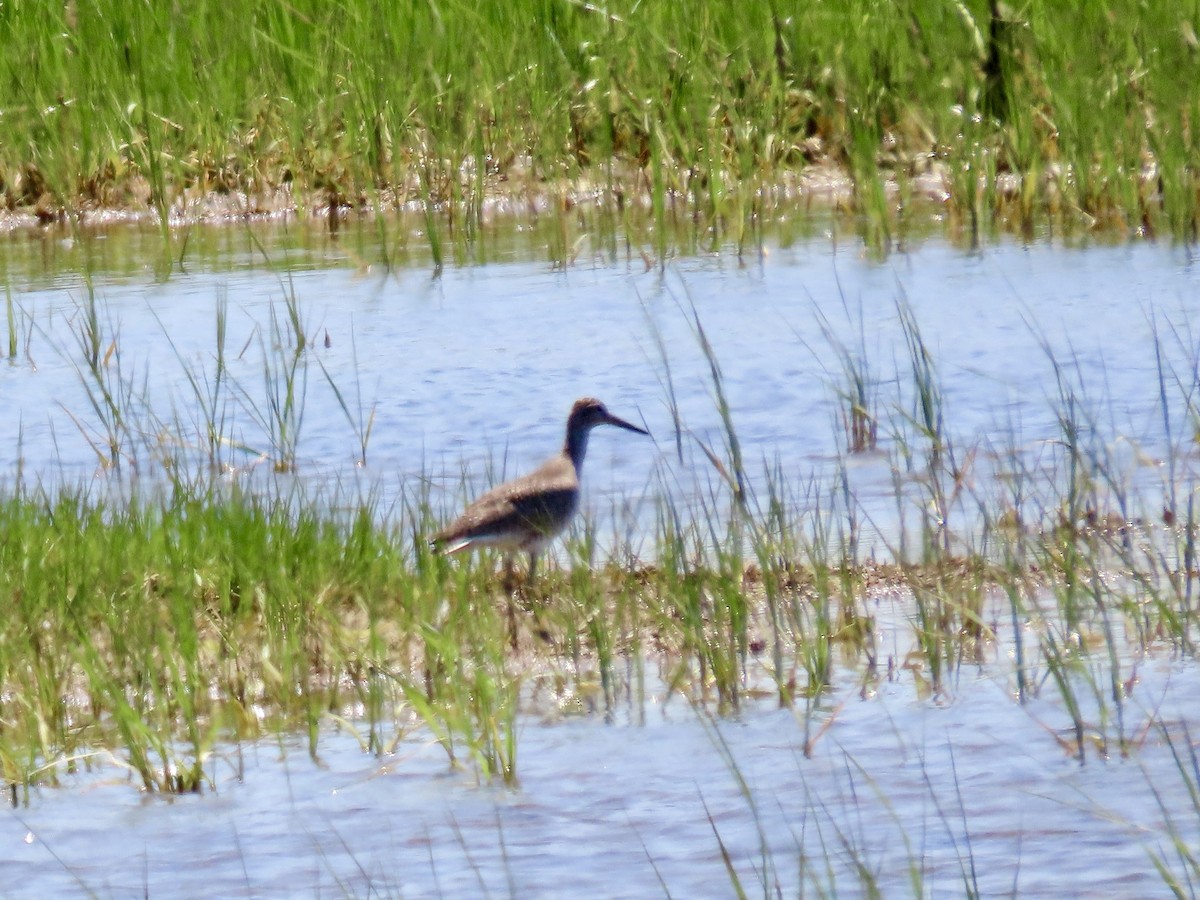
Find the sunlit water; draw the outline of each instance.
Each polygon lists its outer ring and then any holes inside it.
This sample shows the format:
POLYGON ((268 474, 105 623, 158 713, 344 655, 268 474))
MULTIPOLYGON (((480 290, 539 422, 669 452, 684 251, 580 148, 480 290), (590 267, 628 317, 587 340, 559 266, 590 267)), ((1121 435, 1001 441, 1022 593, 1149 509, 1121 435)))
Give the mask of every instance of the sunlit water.
MULTIPOLYGON (((839 361, 821 324, 869 361, 883 417, 911 413, 908 362, 896 301, 907 297, 942 380, 947 430, 959 447, 1032 454, 1060 437, 1055 361, 1088 403, 1102 445, 1159 485, 1168 445, 1160 399, 1160 370, 1173 405, 1172 443, 1188 466, 1190 427, 1180 409, 1198 350, 1193 315, 1200 275, 1189 251, 1160 244, 1080 249, 1003 244, 972 255, 933 240, 880 264, 821 237, 742 263, 731 255, 679 259, 649 271, 641 260, 585 259, 562 271, 519 254, 477 267, 380 271, 334 241, 295 254, 283 279, 256 266, 254 248, 244 246, 159 282, 148 268, 94 274, 107 376, 127 385, 135 427, 122 477, 158 478, 152 448, 161 433, 202 445, 204 419, 184 372, 213 377, 217 304, 229 303, 227 431, 244 449, 226 450, 234 479, 270 468, 271 444, 260 422, 269 391, 263 364, 278 365, 271 324, 286 320, 285 292, 293 289, 310 346, 296 476, 313 485, 376 493, 383 516, 408 483, 429 474, 452 508, 462 472, 475 484, 529 467, 558 446, 570 401, 589 393, 654 433, 652 442, 613 430, 596 432, 589 447, 587 492, 591 508, 645 504, 674 489, 684 504, 715 477, 696 440, 718 448, 723 437, 711 370, 694 332, 697 318, 714 349, 743 452, 759 489, 764 460, 796 486, 828 478, 841 454, 839 361), (353 409, 375 413, 363 467, 355 464, 362 448, 330 382, 353 409), (672 397, 689 432, 679 461, 668 407, 672 397)), ((985 894, 1148 896, 1167 893, 1150 853, 1179 871, 1167 818, 1195 847, 1195 816, 1179 766, 1151 718, 1164 722, 1183 759, 1200 702, 1194 664, 1165 656, 1123 661, 1137 683, 1126 706, 1135 755, 1077 762, 1059 742, 1068 721, 1049 687, 1025 707, 1014 702, 1011 663, 1002 643, 981 666, 959 668, 952 689, 931 702, 897 649, 892 673, 864 691, 850 672, 811 719, 766 705, 714 723, 675 700, 632 702, 609 725, 590 717, 524 723, 518 748, 519 789, 480 787, 471 774, 449 772, 444 752, 419 733, 382 759, 363 753, 353 738, 331 731, 320 742, 320 766, 294 741, 223 749, 208 765, 218 789, 195 798, 144 798, 111 766, 35 793, 30 806, 6 814, 4 895, 311 895, 726 896, 734 892, 722 845, 750 894, 828 890, 858 895, 868 871, 888 895, 910 893, 916 871, 926 894, 957 896, 972 877, 985 894)), ((47 485, 107 481, 93 445, 103 445, 77 337, 88 292, 72 271, 40 270, 27 253, 7 268, 19 341, 18 357, 0 369, 0 469, 47 485)), ((889 510, 893 453, 850 461, 865 501, 889 510)))
MULTIPOLYGON (((887 896, 908 895, 916 872, 927 895, 961 896, 972 877, 985 895, 1151 897, 1167 893, 1147 854, 1156 853, 1178 872, 1165 821, 1169 814, 1183 840, 1195 842, 1195 811, 1161 733, 1152 730, 1131 759, 1093 757, 1082 767, 1061 751, 1049 733, 1058 717, 1050 702, 1016 706, 1003 683, 985 671, 964 671, 952 704, 918 703, 905 682, 886 683, 867 701, 841 697, 836 707, 816 713, 816 725, 828 724, 805 759, 803 726, 792 713, 765 708, 717 722, 697 718, 678 701, 646 710, 644 724, 603 724, 597 718, 525 724, 520 735, 520 788, 479 787, 470 775, 448 773, 445 754, 426 741, 407 740, 383 760, 366 755, 349 736, 326 734, 317 766, 297 741, 229 749, 209 766, 219 785, 214 793, 171 800, 141 797, 126 781, 82 777, 61 789, 36 791, 31 807, 8 813, 0 834, 4 846, 6 895, 94 892, 102 896, 287 896, 327 894, 402 896, 731 896, 734 886, 720 854, 723 845, 749 893, 795 896, 821 887, 857 897, 865 889, 855 867, 869 871, 887 896)), ((1142 696, 1175 728, 1178 749, 1188 744, 1180 725, 1200 715, 1193 673, 1155 664, 1145 670, 1142 696)))
MULTIPOLYGON (((95 278, 103 374, 131 426, 120 450, 144 474, 155 474, 155 442, 166 436, 203 448, 206 418, 185 375, 215 380, 217 306, 228 302, 227 381, 221 399, 226 460, 245 471, 279 457, 264 426, 289 353, 277 350, 272 322, 286 323, 285 293, 294 291, 309 347, 295 383, 303 391, 296 457, 300 477, 322 483, 366 482, 390 496, 407 479, 430 474, 456 486, 463 471, 479 482, 527 468, 558 448, 569 404, 580 395, 598 395, 618 414, 649 426, 653 442, 608 429, 594 435, 588 458, 588 496, 635 498, 673 482, 690 484, 715 477, 696 440, 720 451, 723 435, 710 367, 694 331, 697 318, 713 348, 750 475, 761 479, 764 463, 775 463, 793 486, 830 470, 845 443, 841 368, 821 317, 840 343, 866 360, 884 449, 913 412, 911 369, 896 307, 902 297, 910 305, 941 382, 946 433, 960 450, 1033 452, 1061 435, 1055 365, 1082 402, 1078 415, 1122 456, 1143 464, 1161 460, 1166 450, 1156 349, 1161 351, 1177 444, 1191 435, 1184 408, 1198 341, 1192 310, 1200 276, 1188 250, 1159 245, 1073 249, 1005 244, 971 255, 933 240, 880 265, 825 238, 773 250, 744 264, 731 255, 678 259, 649 272, 640 257, 616 262, 584 261, 563 271, 529 260, 447 269, 436 278, 428 267, 383 272, 331 243, 310 252, 284 277, 244 265, 186 271, 158 284, 151 273, 95 278), (681 465, 668 404, 674 398, 685 430, 681 465), (372 411, 364 469, 355 465, 372 411)), ((88 295, 79 276, 60 272, 52 278, 10 270, 19 347, 16 359, 0 369, 0 470, 55 482, 89 480, 99 471, 107 435, 91 406, 98 393, 79 346, 88 295)), ((890 468, 879 454, 849 461, 867 483, 891 489, 890 468)))

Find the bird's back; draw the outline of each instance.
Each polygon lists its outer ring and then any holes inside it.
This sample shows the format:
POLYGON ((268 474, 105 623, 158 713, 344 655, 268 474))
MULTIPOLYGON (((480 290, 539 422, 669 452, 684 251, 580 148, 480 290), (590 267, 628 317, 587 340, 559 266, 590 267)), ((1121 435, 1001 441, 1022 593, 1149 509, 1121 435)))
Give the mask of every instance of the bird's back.
POLYGON ((564 529, 577 509, 579 497, 579 480, 575 466, 565 453, 560 453, 531 473, 504 483, 481 495, 453 522, 434 538, 448 553, 475 544, 489 544, 527 550, 544 544, 564 529))

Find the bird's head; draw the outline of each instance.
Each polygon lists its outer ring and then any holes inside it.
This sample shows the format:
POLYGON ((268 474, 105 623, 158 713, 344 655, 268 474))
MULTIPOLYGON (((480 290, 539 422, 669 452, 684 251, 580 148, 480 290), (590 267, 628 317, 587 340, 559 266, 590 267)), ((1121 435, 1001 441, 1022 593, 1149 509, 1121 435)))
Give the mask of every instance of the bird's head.
POLYGON ((576 401, 571 410, 568 420, 568 434, 585 432, 598 425, 608 424, 645 435, 647 431, 628 422, 610 413, 602 402, 595 398, 585 397, 576 401))
POLYGON ((564 450, 577 468, 581 467, 586 450, 591 429, 599 425, 613 425, 640 434, 649 434, 645 430, 615 416, 610 413, 602 402, 594 398, 586 397, 575 402, 569 415, 564 450))

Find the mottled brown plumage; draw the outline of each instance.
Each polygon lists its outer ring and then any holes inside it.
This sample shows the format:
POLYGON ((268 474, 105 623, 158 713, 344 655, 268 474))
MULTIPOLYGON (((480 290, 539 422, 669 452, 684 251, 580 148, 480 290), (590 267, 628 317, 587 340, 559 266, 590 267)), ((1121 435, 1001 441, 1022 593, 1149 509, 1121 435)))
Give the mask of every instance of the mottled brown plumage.
POLYGON ((433 538, 434 545, 443 553, 453 553, 475 546, 494 546, 509 556, 518 551, 529 553, 531 579, 541 551, 566 528, 578 508, 581 470, 591 429, 604 423, 642 434, 649 433, 611 414, 601 402, 593 398, 582 398, 573 405, 567 423, 566 436, 562 450, 531 473, 506 482, 481 495, 453 522, 433 538))

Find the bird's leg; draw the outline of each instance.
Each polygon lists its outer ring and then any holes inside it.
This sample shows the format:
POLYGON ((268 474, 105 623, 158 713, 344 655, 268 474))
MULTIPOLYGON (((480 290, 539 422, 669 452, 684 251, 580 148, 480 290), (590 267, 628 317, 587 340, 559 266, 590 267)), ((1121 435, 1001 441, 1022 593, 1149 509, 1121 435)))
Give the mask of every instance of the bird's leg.
POLYGON ((532 549, 529 553, 530 559, 528 573, 520 591, 524 608, 528 610, 537 608, 539 600, 542 596, 542 591, 538 589, 536 576, 539 557, 539 552, 532 549))
MULTIPOLYGON (((527 605, 532 613, 534 621, 530 629, 535 636, 548 643, 552 640, 550 633, 542 623, 541 616, 544 605, 545 596, 542 591, 538 591, 537 599, 531 598, 527 605)), ((536 552, 530 552, 529 574, 526 585, 530 591, 534 590, 535 575, 539 556, 536 552)))
POLYGON ((517 589, 513 558, 511 554, 505 554, 505 569, 502 583, 507 597, 507 610, 510 644, 513 650, 517 649, 518 643, 516 609, 515 604, 515 594, 517 589))
POLYGON ((518 588, 517 579, 513 559, 511 554, 505 554, 504 559, 504 568, 501 580, 501 585, 507 595, 511 598, 518 588))

